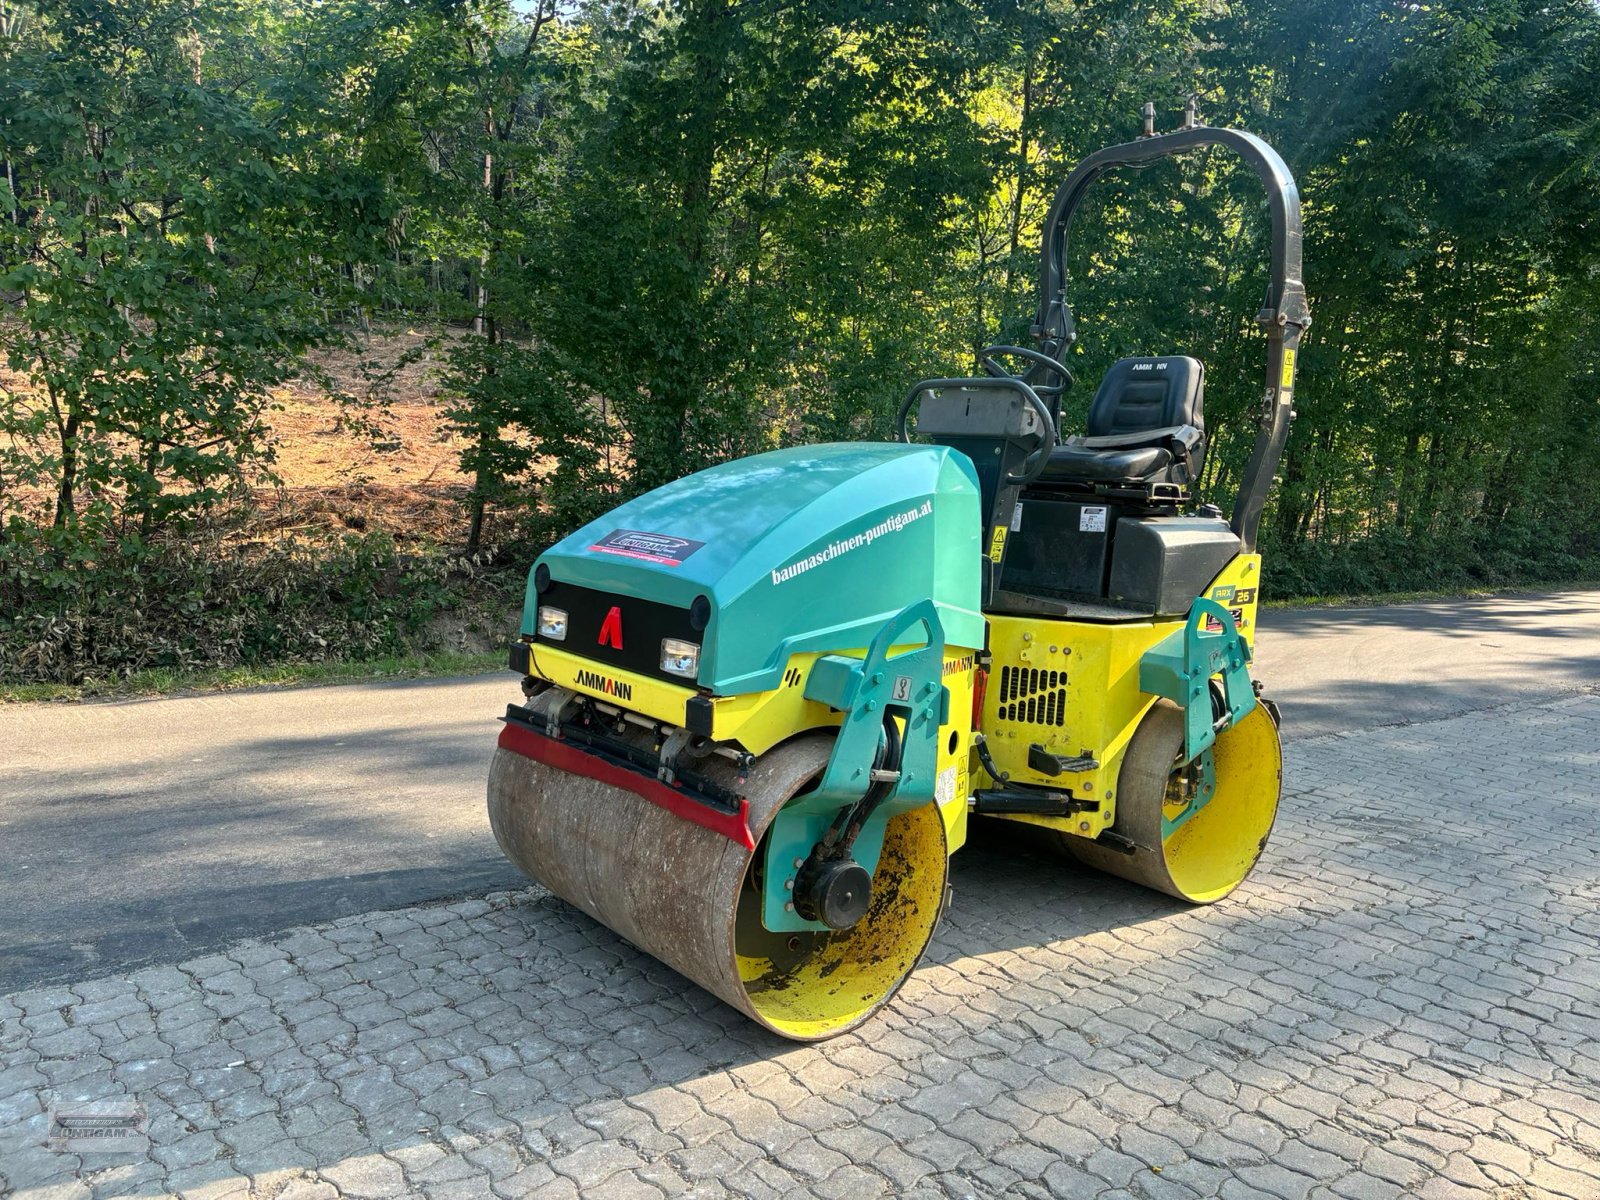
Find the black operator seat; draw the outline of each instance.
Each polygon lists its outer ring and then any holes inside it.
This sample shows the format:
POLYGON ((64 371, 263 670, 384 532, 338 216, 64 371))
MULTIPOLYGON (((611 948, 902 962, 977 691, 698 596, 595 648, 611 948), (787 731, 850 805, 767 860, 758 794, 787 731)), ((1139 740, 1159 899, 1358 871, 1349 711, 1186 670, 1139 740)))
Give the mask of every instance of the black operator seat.
POLYGON ((1185 488, 1199 478, 1206 446, 1203 412, 1203 366, 1197 359, 1182 356, 1124 358, 1113 365, 1102 380, 1089 409, 1085 435, 1067 438, 1055 449, 1038 483, 1169 484, 1185 488))

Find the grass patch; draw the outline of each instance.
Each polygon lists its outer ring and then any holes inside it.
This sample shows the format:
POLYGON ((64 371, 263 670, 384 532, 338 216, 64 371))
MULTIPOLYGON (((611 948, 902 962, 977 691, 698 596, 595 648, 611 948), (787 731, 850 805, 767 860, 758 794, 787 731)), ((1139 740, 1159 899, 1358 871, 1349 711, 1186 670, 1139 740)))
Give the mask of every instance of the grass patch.
POLYGON ((506 669, 504 652, 480 653, 445 652, 390 656, 361 660, 218 668, 189 672, 149 668, 124 677, 87 680, 78 684, 44 683, 0 684, 0 703, 150 697, 189 693, 202 693, 264 687, 296 687, 382 680, 484 674, 506 669))

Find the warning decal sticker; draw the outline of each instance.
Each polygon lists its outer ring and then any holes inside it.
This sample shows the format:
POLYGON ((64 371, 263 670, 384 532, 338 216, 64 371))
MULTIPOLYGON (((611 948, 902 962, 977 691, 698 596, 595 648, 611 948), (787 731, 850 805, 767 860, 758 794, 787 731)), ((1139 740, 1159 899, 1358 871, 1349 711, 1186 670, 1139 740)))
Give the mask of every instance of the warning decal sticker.
POLYGON ((989 557, 993 563, 998 564, 1002 561, 1007 533, 1006 525, 998 525, 993 528, 989 557))
POLYGON ((1079 527, 1079 532, 1104 532, 1107 527, 1107 507, 1101 506, 1085 506, 1080 510, 1079 527))
POLYGON ((677 567, 706 543, 667 535, 631 530, 619 529, 610 533, 589 547, 591 551, 622 556, 666 566, 677 567))

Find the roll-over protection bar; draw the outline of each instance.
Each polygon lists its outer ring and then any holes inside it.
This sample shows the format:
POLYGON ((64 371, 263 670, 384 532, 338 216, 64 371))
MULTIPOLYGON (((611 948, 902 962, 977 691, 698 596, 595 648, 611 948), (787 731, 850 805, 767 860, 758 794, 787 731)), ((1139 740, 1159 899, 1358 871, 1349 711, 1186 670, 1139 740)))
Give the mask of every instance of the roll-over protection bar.
POLYGON ((1265 389, 1256 442, 1233 505, 1230 523, 1246 551, 1254 550, 1260 517, 1286 442, 1291 421, 1295 362, 1301 337, 1311 322, 1302 276, 1302 222, 1298 191, 1289 168, 1275 150, 1259 137, 1236 129, 1207 127, 1196 122, 1192 100, 1183 129, 1156 135, 1153 105, 1144 105, 1144 136, 1132 142, 1105 148, 1080 161, 1058 190, 1044 224, 1038 317, 1031 331, 1044 354, 1060 359, 1078 338, 1067 296, 1067 257, 1071 224, 1090 186, 1108 172, 1212 146, 1223 146, 1235 152, 1251 166, 1267 191, 1271 223, 1271 272, 1264 303, 1255 320, 1268 337, 1265 389))

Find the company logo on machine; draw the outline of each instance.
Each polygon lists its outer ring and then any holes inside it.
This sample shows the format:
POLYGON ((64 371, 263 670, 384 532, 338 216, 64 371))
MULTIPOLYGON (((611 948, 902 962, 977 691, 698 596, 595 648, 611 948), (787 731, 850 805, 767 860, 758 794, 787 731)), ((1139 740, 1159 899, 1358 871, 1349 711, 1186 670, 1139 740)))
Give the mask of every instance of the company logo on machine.
POLYGON ((597 644, 604 646, 609 646, 617 650, 623 650, 622 622, 620 606, 612 606, 603 621, 597 639, 597 644))
POLYGON ((588 670, 579 670, 574 677, 574 683, 578 686, 623 700, 632 700, 632 685, 588 670))
POLYGON ((591 551, 627 557, 669 567, 677 567, 706 543, 667 535, 632 530, 620 529, 608 534, 589 547, 591 551))
POLYGON ((878 538, 893 533, 898 533, 907 526, 932 512, 932 500, 927 500, 919 508, 906 510, 891 515, 872 527, 849 537, 836 540, 817 552, 770 572, 773 585, 782 584, 813 568, 832 561, 840 556, 869 545, 878 538))

